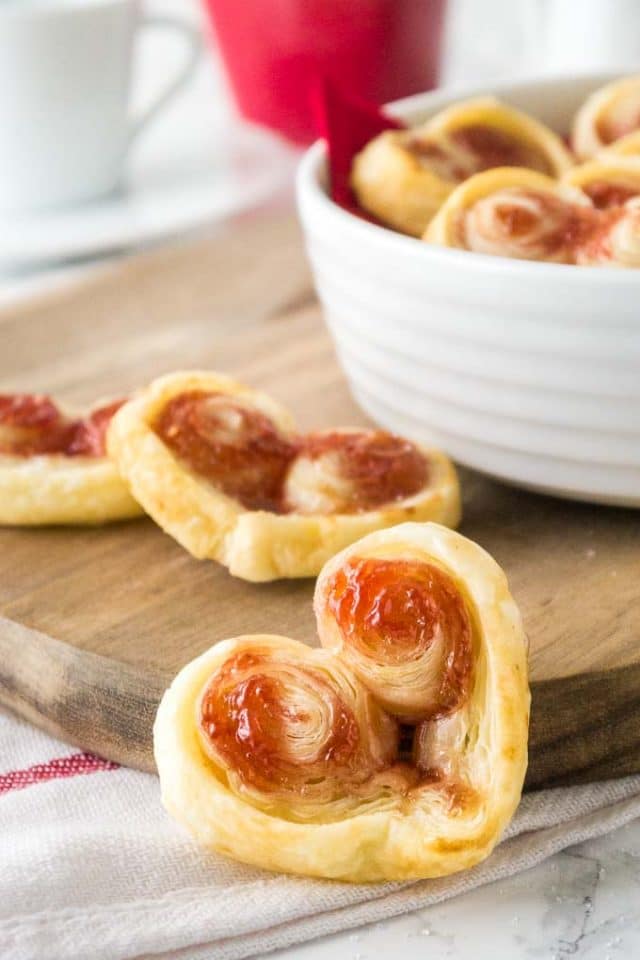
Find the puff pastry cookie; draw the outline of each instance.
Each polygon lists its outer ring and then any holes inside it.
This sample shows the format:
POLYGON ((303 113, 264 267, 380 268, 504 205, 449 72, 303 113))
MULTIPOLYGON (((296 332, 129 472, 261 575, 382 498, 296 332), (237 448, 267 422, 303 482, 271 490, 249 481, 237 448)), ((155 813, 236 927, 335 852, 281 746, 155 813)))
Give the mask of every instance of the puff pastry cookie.
POLYGON ((82 416, 74 416, 64 411, 47 396, 23 394, 19 395, 0 395, 0 523, 8 525, 94 524, 137 516, 143 511, 130 494, 115 465, 105 454, 105 432, 110 419, 123 401, 100 404, 82 416))
POLYGON ((629 200, 640 195, 640 157, 609 154, 604 151, 597 159, 573 168, 563 176, 563 182, 579 188, 586 194, 597 209, 606 209, 622 206, 629 200))
POLYGON ((475 173, 498 166, 520 166, 557 177, 572 165, 572 158, 559 137, 544 125, 493 98, 487 97, 462 102, 443 110, 423 125, 406 131, 387 131, 372 140, 355 159, 352 174, 352 187, 360 205, 384 223, 398 230, 419 237, 435 213, 455 186, 475 173))
POLYGON ((598 212, 591 219, 592 225, 575 249, 575 262, 580 265, 605 266, 636 268, 640 267, 640 158, 605 152, 596 159, 574 168, 564 176, 564 182, 577 187, 587 195, 598 212))
POLYGON ((519 168, 498 168, 474 176, 456 188, 428 227, 423 239, 428 242, 489 255, 564 263, 575 263, 577 244, 592 231, 593 206, 587 196, 575 187, 560 183, 542 174, 519 168))
POLYGON ((269 869, 351 881, 395 880, 443 876, 472 866, 489 854, 518 806, 526 767, 529 701, 525 639, 520 616, 502 571, 485 550, 438 524, 405 524, 369 535, 331 560, 318 578, 314 603, 322 649, 312 649, 294 640, 269 634, 224 640, 185 667, 161 700, 154 728, 155 753, 164 806, 199 842, 239 860, 269 869))
POLYGON ((232 574, 253 581, 316 575, 327 558, 367 532, 408 519, 433 520, 455 526, 460 514, 459 488, 454 468, 445 455, 379 431, 333 430, 302 437, 296 433, 291 415, 272 399, 213 372, 175 373, 157 380, 118 412, 109 429, 108 448, 135 496, 157 523, 196 557, 214 559, 226 565, 232 574))
POLYGON ((615 141, 603 150, 597 155, 596 159, 605 159, 614 156, 640 158, 640 130, 637 130, 615 141))
POLYGON ((576 249, 576 263, 585 266, 606 266, 622 268, 640 268, 640 196, 627 201, 624 206, 612 207, 600 212, 595 221, 593 229, 576 249))
POLYGON ((615 142, 640 129, 640 75, 623 78, 597 90, 585 101, 575 116, 572 134, 572 146, 577 156, 584 161, 590 159, 615 142))

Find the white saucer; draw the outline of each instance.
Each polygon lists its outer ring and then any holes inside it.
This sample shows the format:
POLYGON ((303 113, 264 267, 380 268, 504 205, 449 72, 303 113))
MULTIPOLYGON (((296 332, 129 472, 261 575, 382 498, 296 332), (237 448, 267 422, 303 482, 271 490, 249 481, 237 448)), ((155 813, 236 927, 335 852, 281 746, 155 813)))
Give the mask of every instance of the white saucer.
POLYGON ((133 156, 122 190, 100 201, 65 210, 27 215, 0 215, 0 265, 7 268, 21 268, 43 262, 49 263, 93 256, 174 236, 258 204, 279 190, 291 179, 297 156, 296 152, 271 135, 256 128, 237 123, 226 130, 207 131, 199 140, 177 136, 163 150, 153 153, 146 149, 133 156))

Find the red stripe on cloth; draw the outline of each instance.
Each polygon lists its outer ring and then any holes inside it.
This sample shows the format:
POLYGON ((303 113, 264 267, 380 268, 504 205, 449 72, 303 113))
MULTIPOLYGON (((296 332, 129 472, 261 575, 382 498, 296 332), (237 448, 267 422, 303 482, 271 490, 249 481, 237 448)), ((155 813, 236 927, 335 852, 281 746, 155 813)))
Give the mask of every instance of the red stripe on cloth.
POLYGON ((19 790, 35 784, 51 780, 65 778, 92 773, 98 771, 119 769, 119 764, 96 756, 86 752, 81 752, 65 757, 57 758, 19 770, 11 771, 0 775, 0 795, 13 790, 19 790))

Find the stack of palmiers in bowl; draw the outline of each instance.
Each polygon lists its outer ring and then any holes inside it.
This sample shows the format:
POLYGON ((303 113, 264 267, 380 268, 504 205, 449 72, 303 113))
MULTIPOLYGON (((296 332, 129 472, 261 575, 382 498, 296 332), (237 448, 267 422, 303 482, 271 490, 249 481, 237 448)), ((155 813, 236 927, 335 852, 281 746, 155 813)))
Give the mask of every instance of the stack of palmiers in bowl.
POLYGON ((640 334, 636 306, 640 289, 640 236, 638 127, 640 80, 597 77, 532 82, 470 92, 468 96, 437 93, 411 98, 394 108, 408 129, 385 131, 354 158, 351 181, 356 199, 369 220, 342 209, 329 198, 325 148, 317 143, 303 160, 298 183, 299 206, 317 285, 344 369, 359 403, 384 426, 442 445, 460 461, 510 481, 575 498, 622 504, 640 504, 640 334))

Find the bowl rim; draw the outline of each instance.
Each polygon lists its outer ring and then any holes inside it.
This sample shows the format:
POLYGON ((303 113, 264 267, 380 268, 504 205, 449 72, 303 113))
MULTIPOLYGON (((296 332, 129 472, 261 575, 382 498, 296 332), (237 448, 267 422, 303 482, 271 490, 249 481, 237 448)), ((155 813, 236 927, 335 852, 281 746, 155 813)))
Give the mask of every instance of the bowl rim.
MULTIPOLYGON (((341 207, 331 198, 321 182, 327 171, 327 153, 325 141, 320 138, 307 148, 298 165, 296 176, 296 190, 298 206, 306 232, 308 219, 305 210, 313 217, 321 218, 334 231, 350 234, 354 242, 376 247, 391 258, 400 257, 421 264, 464 270, 471 274, 480 274, 483 279, 527 279, 586 287, 610 285, 629 287, 635 291, 640 284, 640 270, 601 266, 584 266, 521 260, 478 253, 435 246, 366 220, 341 207)), ((437 109, 466 98, 490 95, 505 97, 530 90, 571 86, 581 82, 593 82, 594 89, 627 74, 609 71, 587 71, 569 75, 563 74, 526 77, 479 86, 452 87, 416 94, 385 105, 391 114, 402 117, 432 108, 437 109)))

